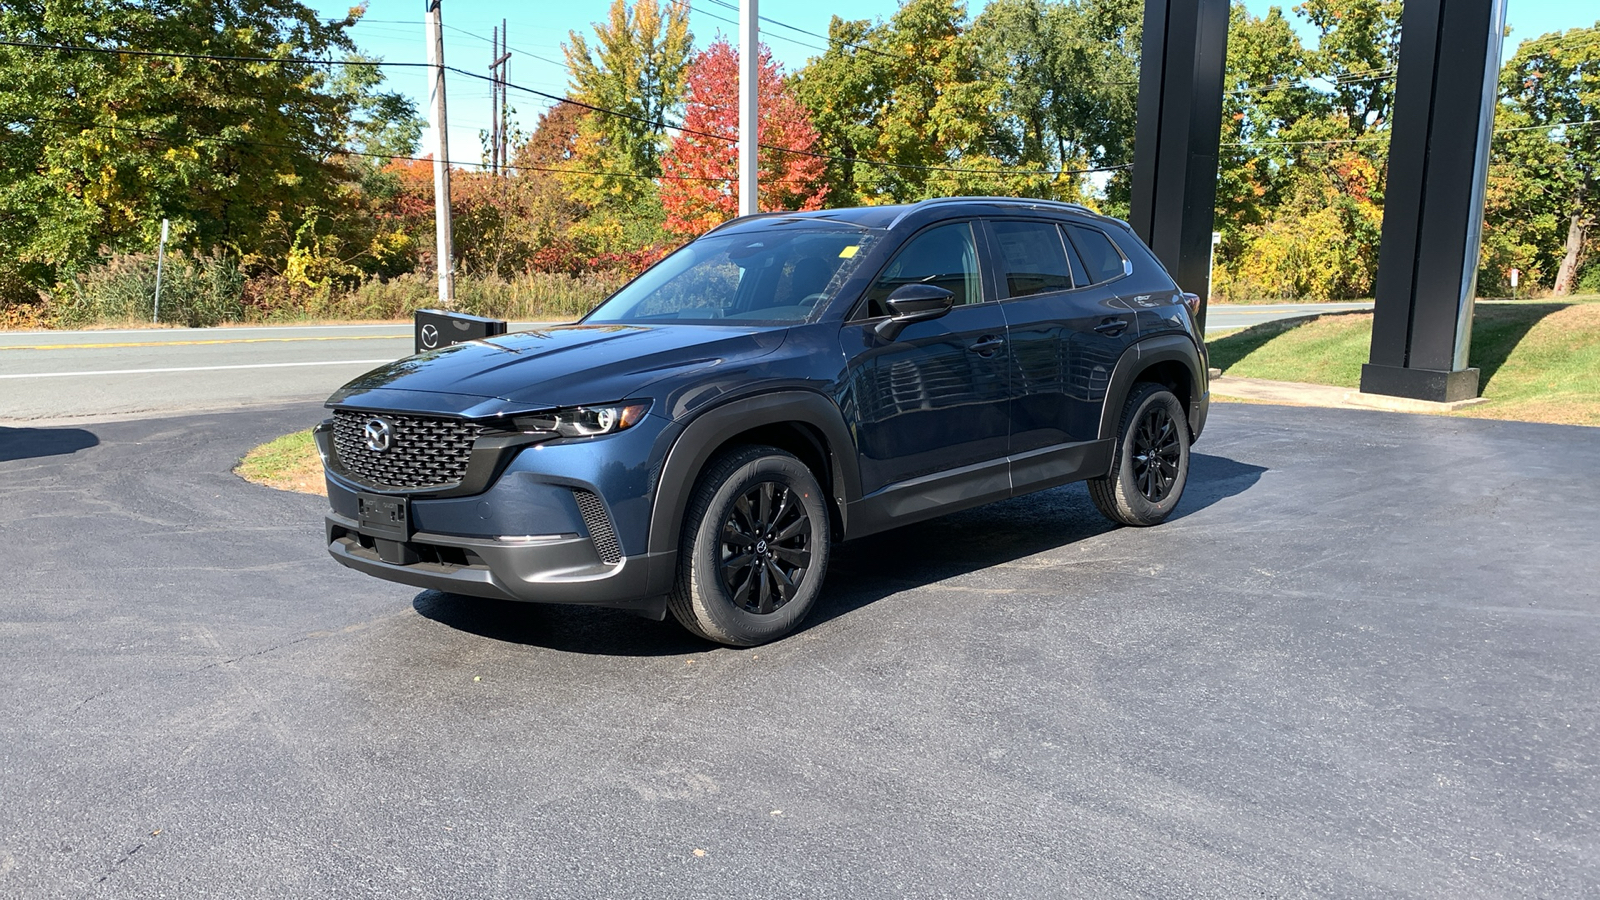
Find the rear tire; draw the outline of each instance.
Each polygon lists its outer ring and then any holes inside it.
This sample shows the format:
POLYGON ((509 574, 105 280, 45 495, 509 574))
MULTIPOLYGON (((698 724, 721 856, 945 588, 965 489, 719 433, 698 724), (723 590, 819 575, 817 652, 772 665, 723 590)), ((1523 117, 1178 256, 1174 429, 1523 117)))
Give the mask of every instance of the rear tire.
POLYGON ((826 500, 814 474, 795 456, 773 447, 742 447, 714 459, 701 476, 689 502, 680 543, 678 577, 667 607, 686 629, 706 639, 733 646, 752 646, 778 639, 799 626, 820 593, 829 557, 831 533, 826 500))
POLYGON ((1152 526, 1164 521, 1174 510, 1186 485, 1190 458, 1190 437, 1186 414, 1179 399, 1163 385, 1139 382, 1124 406, 1109 475, 1088 480, 1089 494, 1097 509, 1113 522, 1133 526, 1152 526))

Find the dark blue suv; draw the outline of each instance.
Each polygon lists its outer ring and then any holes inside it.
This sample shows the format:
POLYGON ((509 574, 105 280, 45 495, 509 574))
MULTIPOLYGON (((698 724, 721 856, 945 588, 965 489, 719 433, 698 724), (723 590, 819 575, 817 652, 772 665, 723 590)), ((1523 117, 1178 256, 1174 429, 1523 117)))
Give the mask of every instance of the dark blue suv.
POLYGON ((893 206, 747 217, 729 222, 679 250, 613 295, 580 322, 452 346, 385 365, 348 384, 327 401, 334 415, 317 429, 333 509, 325 526, 330 553, 342 564, 397 582, 473 596, 631 608, 658 618, 670 610, 686 628, 713 641, 746 646, 781 637, 801 622, 822 589, 830 544, 1007 497, 1085 479, 1097 508, 1120 524, 1153 525, 1170 515, 1186 484, 1190 444, 1201 432, 1210 402, 1198 297, 1183 293, 1127 225, 1071 204, 959 197, 893 206))

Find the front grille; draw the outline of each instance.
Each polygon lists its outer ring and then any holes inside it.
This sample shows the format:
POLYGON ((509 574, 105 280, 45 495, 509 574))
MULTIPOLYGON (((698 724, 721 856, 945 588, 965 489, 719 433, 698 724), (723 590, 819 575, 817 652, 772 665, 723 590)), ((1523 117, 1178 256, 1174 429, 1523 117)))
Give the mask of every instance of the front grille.
POLYGON ((376 487, 401 490, 452 488, 464 478, 476 439, 482 430, 481 426, 457 419, 341 411, 334 412, 334 445, 345 475, 376 487), (385 451, 375 451, 367 445, 365 426, 375 418, 386 420, 393 428, 391 447, 385 451))
POLYGON ((600 499, 590 491, 578 489, 574 491, 578 507, 595 548, 603 563, 611 566, 621 560, 620 546, 609 518, 600 499))

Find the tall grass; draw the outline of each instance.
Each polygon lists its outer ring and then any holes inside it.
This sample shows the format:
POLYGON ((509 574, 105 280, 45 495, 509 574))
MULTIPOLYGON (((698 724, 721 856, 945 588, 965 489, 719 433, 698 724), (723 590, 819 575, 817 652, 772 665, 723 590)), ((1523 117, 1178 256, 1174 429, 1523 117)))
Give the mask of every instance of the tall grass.
MULTIPOLYGON (((434 278, 409 274, 386 280, 372 279, 347 288, 297 284, 272 274, 246 279, 233 262, 223 257, 192 257, 175 254, 164 260, 159 317, 161 324, 201 327, 229 323, 285 323, 334 320, 393 320, 409 318, 416 310, 440 306, 434 278)), ((62 328, 104 327, 152 322, 157 264, 154 255, 125 255, 75 275, 41 298, 17 323, 62 328)), ((604 273, 579 276, 530 272, 508 280, 495 277, 457 276, 456 311, 516 321, 570 321, 581 317, 627 280, 624 273, 604 273)))
POLYGON ((44 316, 58 327, 83 327, 91 325, 157 321, 167 324, 200 327, 241 320, 244 315, 242 300, 244 277, 235 264, 224 257, 192 257, 176 254, 169 256, 162 265, 159 311, 156 307, 157 261, 155 255, 127 255, 74 276, 46 298, 44 316))

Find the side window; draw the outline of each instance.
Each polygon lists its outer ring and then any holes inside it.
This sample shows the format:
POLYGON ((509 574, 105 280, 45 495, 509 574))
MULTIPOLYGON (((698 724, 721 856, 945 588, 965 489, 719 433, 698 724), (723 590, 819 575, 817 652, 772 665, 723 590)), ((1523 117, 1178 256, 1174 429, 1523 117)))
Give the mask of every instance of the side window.
POLYGON ((991 223, 996 239, 1008 297, 1013 298, 1048 292, 1067 290, 1073 287, 1073 274, 1067 258, 1061 234, 1056 225, 1038 222, 1000 220, 991 223))
POLYGON ((1076 245, 1091 282, 1097 284, 1121 277, 1124 273, 1123 257, 1107 236, 1095 229, 1072 224, 1068 229, 1073 241, 1076 245))
POLYGON ((1065 226, 1059 226, 1061 230, 1061 235, 1069 261, 1075 284, 1080 287, 1087 286, 1092 283, 1088 275, 1083 263, 1071 241, 1065 233, 1065 226))
POLYGON ((915 236, 900 250, 867 291, 867 304, 863 314, 869 317, 884 316, 888 314, 884 301, 896 288, 913 283, 935 284, 953 292, 956 305, 982 303, 982 295, 976 249, 970 223, 962 222, 937 226, 915 236))

